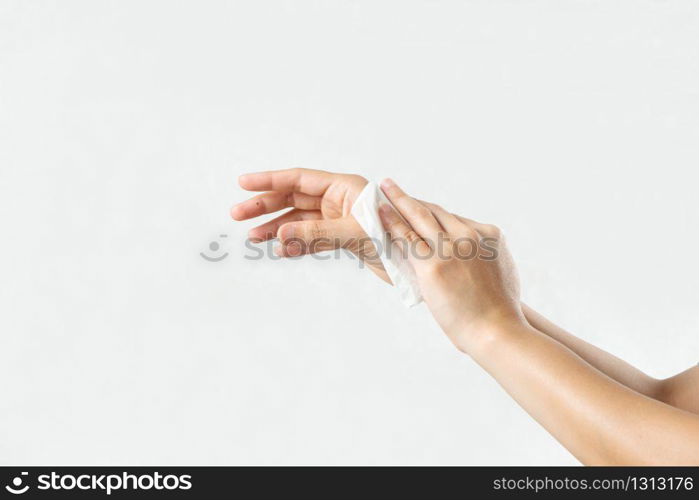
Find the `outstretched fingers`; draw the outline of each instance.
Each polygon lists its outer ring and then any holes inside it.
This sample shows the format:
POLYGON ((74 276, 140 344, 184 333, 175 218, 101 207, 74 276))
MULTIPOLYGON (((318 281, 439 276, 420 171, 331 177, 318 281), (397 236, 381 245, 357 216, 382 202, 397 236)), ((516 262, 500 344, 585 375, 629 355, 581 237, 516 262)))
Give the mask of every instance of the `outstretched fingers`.
POLYGON ((283 224, 278 228, 277 236, 281 244, 275 252, 278 256, 290 257, 321 252, 341 248, 355 243, 360 230, 353 217, 343 217, 336 219, 312 220, 295 221, 283 224))
POLYGON ((276 237, 279 229, 282 225, 292 222, 314 220, 318 220, 322 219, 321 212, 316 210, 307 210, 293 209, 267 222, 249 230, 248 234, 248 238, 253 242, 259 243, 276 237))
POLYGON ((273 191, 257 195, 232 207, 230 212, 232 219, 240 221, 250 219, 266 214, 273 213, 286 208, 292 207, 303 210, 319 210, 321 206, 321 197, 295 192, 289 192, 273 191))
POLYGON ((239 177, 239 183, 242 188, 249 191, 271 191, 294 192, 303 193, 314 196, 322 196, 336 178, 336 175, 325 171, 299 168, 292 168, 283 170, 269 171, 245 174, 239 177))

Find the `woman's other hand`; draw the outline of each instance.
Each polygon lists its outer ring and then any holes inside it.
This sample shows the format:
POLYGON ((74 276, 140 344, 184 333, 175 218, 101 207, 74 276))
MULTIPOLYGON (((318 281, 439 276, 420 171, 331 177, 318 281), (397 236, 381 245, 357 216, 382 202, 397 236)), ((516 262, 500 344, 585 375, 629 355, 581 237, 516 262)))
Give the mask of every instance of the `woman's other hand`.
POLYGON ((527 324, 520 307, 518 278, 513 261, 500 232, 495 226, 483 224, 451 214, 438 205, 419 201, 409 196, 388 178, 380 186, 403 218, 390 206, 383 206, 380 212, 384 225, 399 249, 405 250, 415 269, 424 299, 440 326, 458 348, 468 353, 481 341, 487 340, 488 333, 508 324, 527 324))

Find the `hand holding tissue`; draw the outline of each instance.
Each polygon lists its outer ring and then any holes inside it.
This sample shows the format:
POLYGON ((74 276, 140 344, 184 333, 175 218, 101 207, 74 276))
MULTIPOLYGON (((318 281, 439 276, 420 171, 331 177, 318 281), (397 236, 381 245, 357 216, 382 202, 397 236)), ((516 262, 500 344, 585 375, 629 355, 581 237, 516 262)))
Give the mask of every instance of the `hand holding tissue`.
POLYGON ((379 215, 379 208, 384 205, 392 205, 376 182, 369 182, 355 200, 351 210, 351 214, 373 242, 376 247, 381 261, 389 277, 398 291, 402 301, 407 308, 423 302, 414 268, 401 248, 391 241, 390 237, 384 228, 379 215))

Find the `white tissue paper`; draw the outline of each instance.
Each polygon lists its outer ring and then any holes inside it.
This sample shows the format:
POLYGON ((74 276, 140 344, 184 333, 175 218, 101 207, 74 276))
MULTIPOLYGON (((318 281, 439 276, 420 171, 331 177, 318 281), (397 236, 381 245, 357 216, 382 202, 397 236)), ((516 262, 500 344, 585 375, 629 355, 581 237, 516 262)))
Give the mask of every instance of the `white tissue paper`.
POLYGON ((407 258, 403 256, 403 252, 396 244, 392 243, 388 234, 385 230, 379 215, 379 207, 385 205, 392 205, 378 185, 373 182, 369 182, 354 202, 351 213, 362 228, 373 241, 379 243, 379 257, 389 277, 398 291, 401 299, 406 307, 411 307, 421 302, 422 298, 413 266, 407 258), (388 253, 389 245, 393 245, 388 253))

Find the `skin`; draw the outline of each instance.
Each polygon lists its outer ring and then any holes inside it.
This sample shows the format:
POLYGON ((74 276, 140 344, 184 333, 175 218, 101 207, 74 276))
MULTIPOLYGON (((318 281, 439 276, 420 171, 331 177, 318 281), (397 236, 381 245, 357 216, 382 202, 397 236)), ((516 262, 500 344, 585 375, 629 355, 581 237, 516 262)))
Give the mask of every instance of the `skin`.
MULTIPOLYGON (((390 179, 382 182, 382 189, 396 209, 385 207, 379 211, 385 227, 395 241, 410 242, 412 251, 407 254, 414 267, 426 303, 437 322, 454 345, 488 371, 519 404, 582 463, 594 465, 699 465, 699 370, 696 366, 665 380, 652 378, 620 359, 572 335, 520 302, 518 275, 502 234, 496 227, 451 214, 439 206, 410 197, 390 179), (489 237, 489 248, 497 248, 497 258, 466 258, 474 242, 482 242, 489 237), (448 238, 439 255, 433 251, 438 240, 448 238)), ((236 220, 247 220, 291 206, 292 210, 250 231, 250 240, 259 241, 276 237, 280 240, 279 256, 292 256, 344 246, 365 260, 372 271, 390 283, 371 245, 355 244, 364 234, 350 214, 351 205, 368 181, 359 176, 300 169, 244 174, 239 181, 242 188, 263 193, 232 208, 231 215, 236 220), (320 238, 333 241, 316 248, 309 243, 320 238)))

